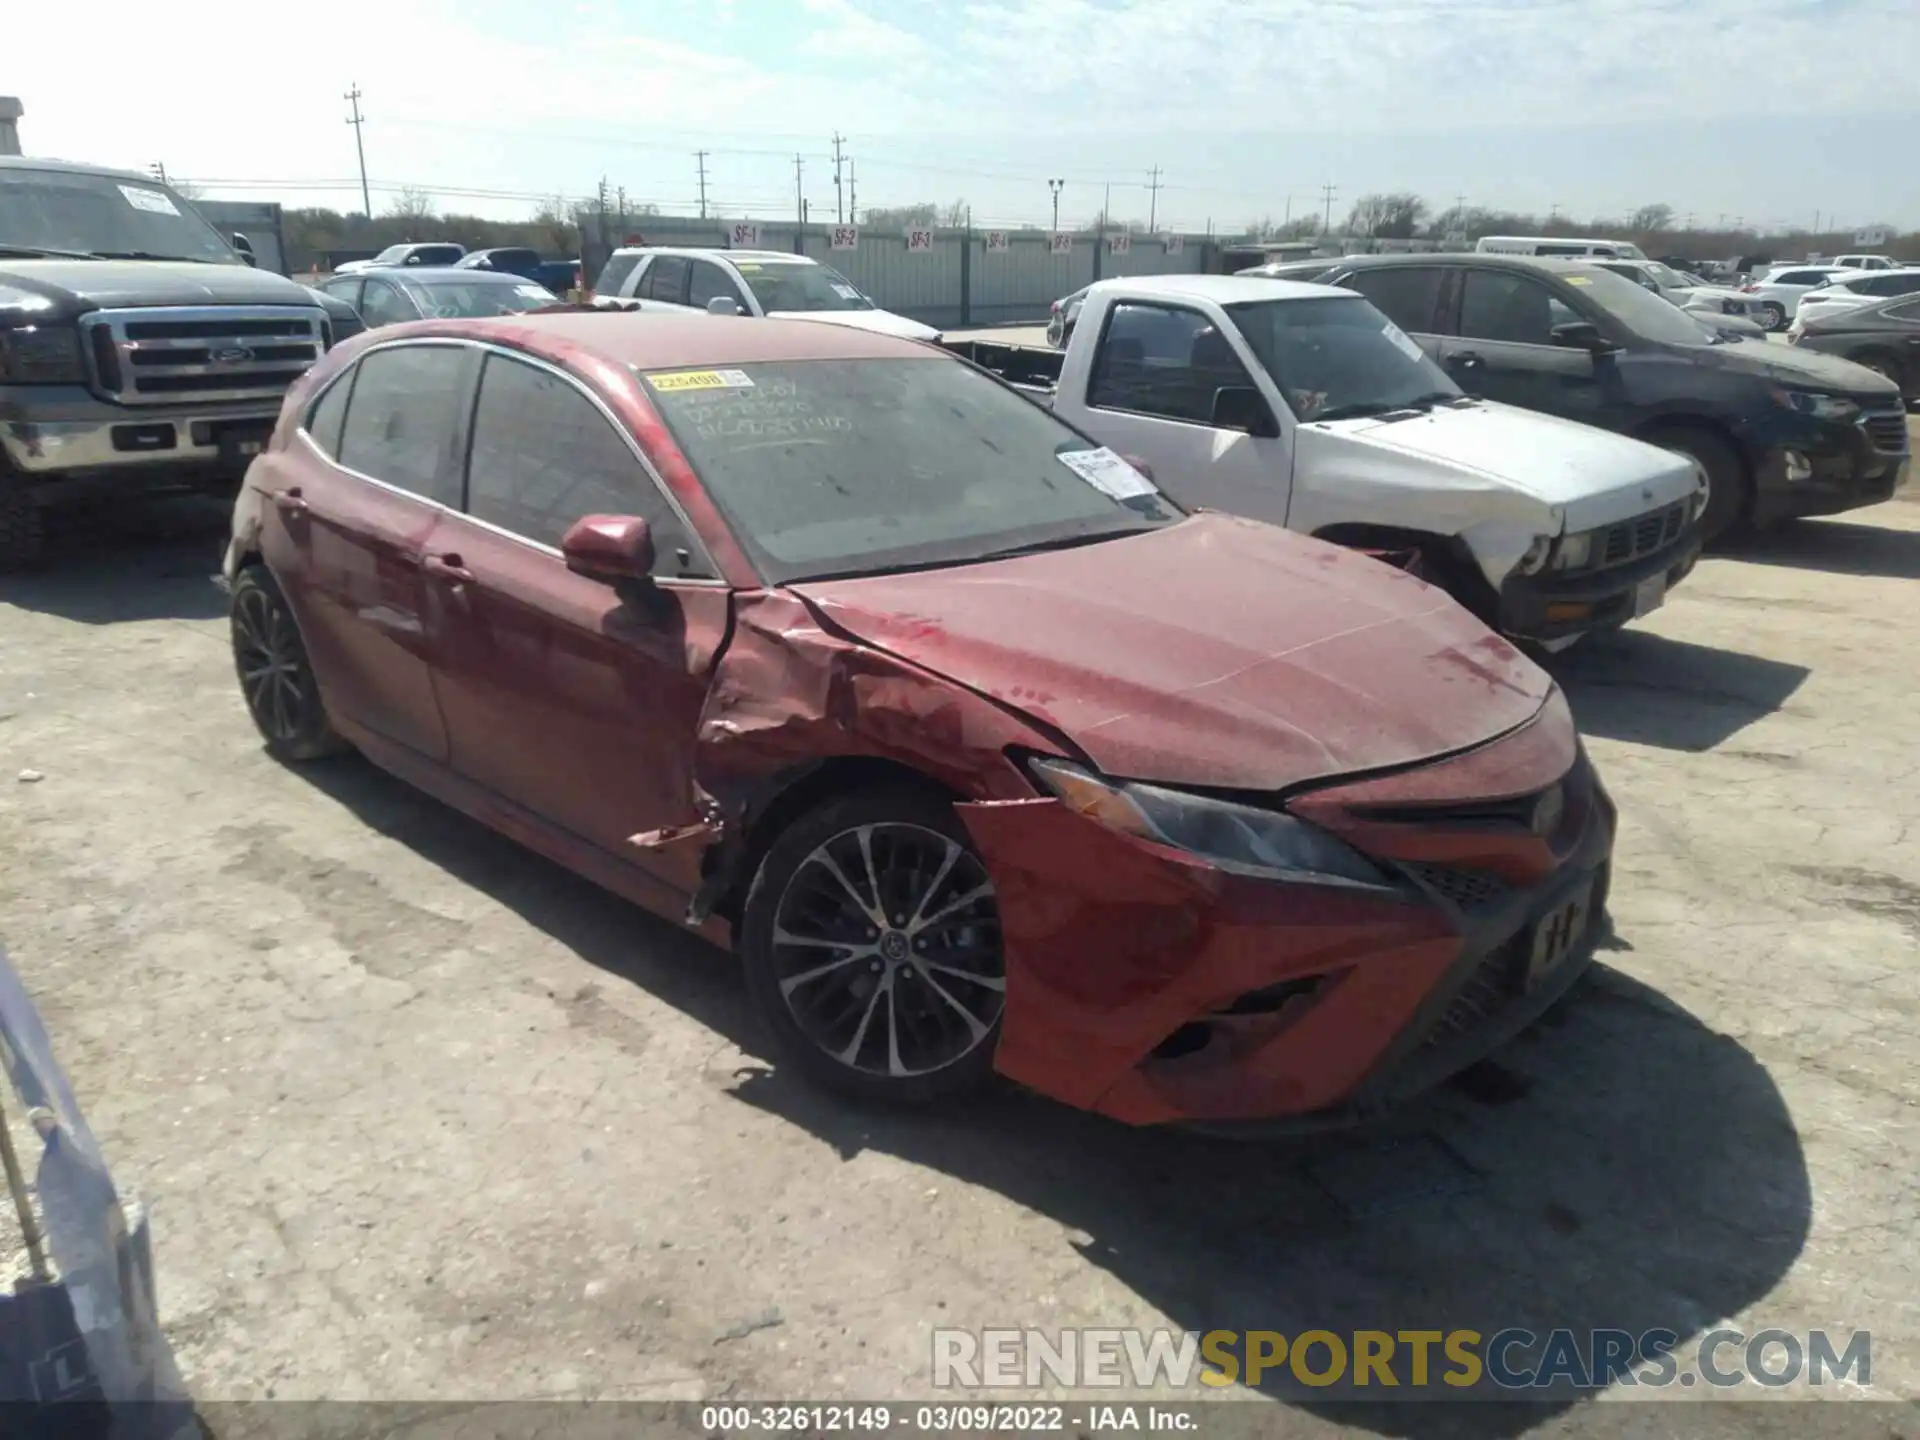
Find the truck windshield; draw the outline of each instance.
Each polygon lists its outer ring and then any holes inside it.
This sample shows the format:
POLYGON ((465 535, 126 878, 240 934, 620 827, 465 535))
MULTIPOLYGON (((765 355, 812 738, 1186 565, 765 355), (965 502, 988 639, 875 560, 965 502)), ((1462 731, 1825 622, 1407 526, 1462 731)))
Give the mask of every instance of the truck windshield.
POLYGON ((1266 300, 1227 306, 1227 312, 1302 422, 1377 414, 1459 398, 1462 392, 1414 341, 1363 298, 1266 300))
POLYGON ((175 192, 159 184, 113 174, 12 167, 0 172, 0 246, 24 250, 45 250, 101 256, 189 260, 209 263, 242 264, 229 245, 175 192))
POLYGON ((768 262, 743 262, 735 264, 764 311, 862 311, 876 308, 843 276, 826 266, 782 261, 768 262))
POLYGON ((956 360, 933 356, 922 359, 809 360, 700 371, 646 372, 641 378, 683 453, 761 573, 774 583, 969 563, 1035 550, 1097 542, 1174 523, 1183 513, 1137 472, 1039 407, 956 360))

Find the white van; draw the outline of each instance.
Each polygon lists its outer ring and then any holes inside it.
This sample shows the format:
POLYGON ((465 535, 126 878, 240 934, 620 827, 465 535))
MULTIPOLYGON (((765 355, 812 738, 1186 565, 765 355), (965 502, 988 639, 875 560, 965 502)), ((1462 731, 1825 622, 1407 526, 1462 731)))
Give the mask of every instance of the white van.
POLYGON ((1578 258, 1585 257, 1642 260, 1647 258, 1637 246, 1627 241, 1576 237, 1530 237, 1491 236, 1480 238, 1475 247, 1477 253, 1578 258))

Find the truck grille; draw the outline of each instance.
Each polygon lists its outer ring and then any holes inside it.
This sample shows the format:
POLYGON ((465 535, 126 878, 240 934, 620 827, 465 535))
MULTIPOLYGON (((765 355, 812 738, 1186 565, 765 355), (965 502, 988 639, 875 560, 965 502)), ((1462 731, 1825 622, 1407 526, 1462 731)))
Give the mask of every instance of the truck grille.
POLYGON ((1598 533, 1593 550, 1593 564, 1602 567, 1624 564, 1653 553, 1679 538, 1686 528, 1688 503, 1680 501, 1655 512, 1605 528, 1598 533))
POLYGON ((110 399, 129 405, 278 398, 325 350, 325 315, 319 308, 220 306, 102 310, 83 317, 96 387, 110 399))
POLYGON ((1898 412, 1874 412, 1866 415, 1860 422, 1876 449, 1884 453, 1902 454, 1907 446, 1908 431, 1906 417, 1898 412))

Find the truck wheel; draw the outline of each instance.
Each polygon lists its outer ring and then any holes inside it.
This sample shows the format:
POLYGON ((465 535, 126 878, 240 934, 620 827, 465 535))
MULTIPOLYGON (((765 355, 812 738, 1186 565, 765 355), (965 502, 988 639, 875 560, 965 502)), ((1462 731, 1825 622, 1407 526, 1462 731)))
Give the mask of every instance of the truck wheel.
POLYGON ((7 485, 4 476, 0 476, 0 572, 25 569, 37 562, 43 552, 44 534, 40 507, 24 491, 7 485))
POLYGON ((1708 543, 1747 524, 1750 518, 1750 495, 1745 463, 1730 442, 1708 430, 1674 429, 1649 437, 1652 443, 1686 455, 1699 463, 1707 471, 1709 495, 1700 527, 1703 540, 1708 543))

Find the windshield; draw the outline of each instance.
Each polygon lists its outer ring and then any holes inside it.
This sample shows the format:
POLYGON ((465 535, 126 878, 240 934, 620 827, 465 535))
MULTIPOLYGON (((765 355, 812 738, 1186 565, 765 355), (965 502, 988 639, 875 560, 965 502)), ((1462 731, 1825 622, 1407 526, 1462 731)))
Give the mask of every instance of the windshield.
POLYGON ((1225 309, 1302 422, 1371 414, 1459 398, 1462 392, 1413 340, 1364 299, 1340 297, 1240 303, 1225 309))
POLYGON ((542 287, 528 282, 491 283, 480 280, 431 280, 407 279, 403 283, 427 318, 476 318, 521 313, 555 303, 555 297, 542 287))
POLYGON ((1652 291, 1612 273, 1596 267, 1565 276, 1568 284, 1577 287, 1597 306, 1638 336, 1660 343, 1690 345, 1705 344, 1702 327, 1684 311, 1652 291))
POLYGON ((844 276, 824 265, 784 262, 761 262, 741 261, 735 265, 764 311, 864 311, 876 308, 844 276))
POLYGON ((0 173, 0 246, 112 256, 175 259, 228 264, 243 264, 226 242, 182 198, 164 186, 106 174, 10 168, 0 173))
POLYGON ((925 359, 816 360, 642 376, 675 439, 761 572, 776 582, 977 561, 1010 552, 1098 541, 1165 526, 1183 514, 1142 476, 1038 406, 958 361, 931 356, 925 359))
POLYGON ((1660 262, 1651 262, 1646 268, 1663 288, 1689 288, 1695 283, 1680 272, 1660 262))

